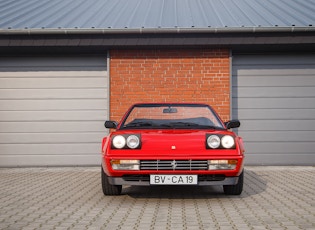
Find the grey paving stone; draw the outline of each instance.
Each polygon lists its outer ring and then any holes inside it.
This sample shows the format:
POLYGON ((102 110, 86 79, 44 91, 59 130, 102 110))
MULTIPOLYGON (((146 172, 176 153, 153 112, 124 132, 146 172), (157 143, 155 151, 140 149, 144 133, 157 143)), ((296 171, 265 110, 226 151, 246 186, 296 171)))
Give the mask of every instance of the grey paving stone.
POLYGON ((225 196, 221 187, 149 187, 127 186, 123 188, 123 194, 119 196, 103 196, 101 189, 99 167, 47 168, 0 168, 0 229, 96 229, 113 230, 117 229, 130 230, 186 229, 190 230, 199 229, 252 229, 315 229, 315 167, 291 167, 246 167, 244 190, 241 196, 225 196))

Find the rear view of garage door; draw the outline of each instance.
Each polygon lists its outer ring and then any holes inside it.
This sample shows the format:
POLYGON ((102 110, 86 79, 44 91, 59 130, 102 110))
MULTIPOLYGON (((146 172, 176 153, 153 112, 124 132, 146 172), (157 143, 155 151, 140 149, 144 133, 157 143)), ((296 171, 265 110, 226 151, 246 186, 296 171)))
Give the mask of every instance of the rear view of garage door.
POLYGON ((100 164, 100 142, 105 133, 103 125, 104 121, 108 116, 108 77, 106 69, 106 57, 91 56, 77 57, 0 57, 0 166, 35 166, 58 165, 93 165, 100 164))
POLYGON ((247 164, 286 165, 315 165, 315 55, 291 55, 236 55, 233 57, 232 108, 233 106, 232 117, 241 119, 242 125, 238 132, 244 139, 247 152, 247 164))

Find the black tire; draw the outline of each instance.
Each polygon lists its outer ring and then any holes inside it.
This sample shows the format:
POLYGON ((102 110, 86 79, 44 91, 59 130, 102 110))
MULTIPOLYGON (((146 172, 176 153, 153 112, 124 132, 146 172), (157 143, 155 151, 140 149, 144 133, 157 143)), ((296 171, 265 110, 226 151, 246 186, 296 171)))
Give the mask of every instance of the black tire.
POLYGON ((239 179, 237 184, 233 185, 225 185, 223 186, 224 192, 227 195, 240 195, 242 193, 244 180, 244 169, 240 175, 239 174, 239 179))
POLYGON ((104 173, 102 166, 101 169, 101 176, 102 184, 102 188, 104 195, 114 196, 115 195, 120 195, 122 190, 122 185, 111 185, 108 180, 108 176, 104 173))

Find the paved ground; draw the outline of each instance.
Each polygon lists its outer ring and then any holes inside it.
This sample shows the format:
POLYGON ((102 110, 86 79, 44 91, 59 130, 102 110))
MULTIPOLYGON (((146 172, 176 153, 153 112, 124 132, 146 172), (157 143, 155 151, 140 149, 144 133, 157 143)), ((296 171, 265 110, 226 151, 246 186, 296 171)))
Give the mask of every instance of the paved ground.
POLYGON ((315 229, 315 167, 246 167, 244 191, 241 196, 225 196, 221 187, 124 187, 122 196, 107 197, 102 195, 100 183, 100 168, 83 168, 26 168, 0 169, 0 229, 123 229, 166 229, 170 230, 179 229, 315 229))

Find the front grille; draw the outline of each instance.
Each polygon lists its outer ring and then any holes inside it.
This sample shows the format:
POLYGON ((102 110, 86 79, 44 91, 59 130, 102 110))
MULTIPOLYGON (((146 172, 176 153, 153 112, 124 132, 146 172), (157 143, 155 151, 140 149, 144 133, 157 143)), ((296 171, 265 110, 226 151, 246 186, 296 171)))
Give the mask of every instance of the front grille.
POLYGON ((175 171, 186 170, 192 171, 193 170, 207 170, 208 168, 208 161, 206 160, 141 160, 140 163, 140 170, 153 170, 157 171, 164 170, 171 170, 175 171))

